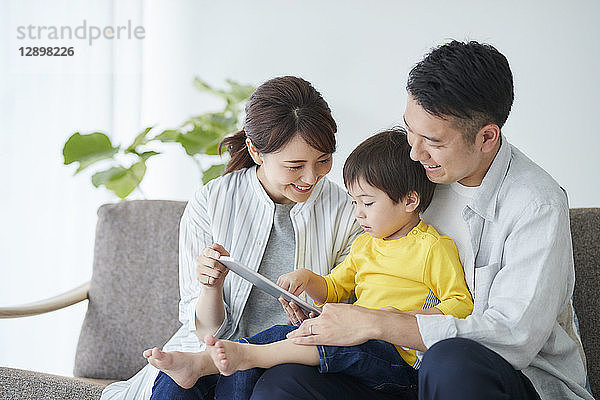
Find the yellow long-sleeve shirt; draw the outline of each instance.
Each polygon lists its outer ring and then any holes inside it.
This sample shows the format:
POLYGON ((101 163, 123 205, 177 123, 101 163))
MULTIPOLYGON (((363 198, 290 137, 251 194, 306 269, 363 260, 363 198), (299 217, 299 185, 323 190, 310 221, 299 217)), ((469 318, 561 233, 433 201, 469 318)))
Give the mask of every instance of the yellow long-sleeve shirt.
MULTIPOLYGON (((403 311, 409 311, 435 307, 445 314, 450 314, 462 319, 473 311, 473 300, 465 282, 464 273, 455 244, 449 237, 441 235, 431 226, 421 222, 404 237, 393 240, 376 239, 366 232, 356 238, 346 259, 324 277, 326 281, 328 290, 326 302, 343 302, 354 292, 357 298, 356 305, 374 309, 390 306, 403 311)), ((415 351, 396 346, 400 354, 407 363, 414 366, 417 359, 415 351)))

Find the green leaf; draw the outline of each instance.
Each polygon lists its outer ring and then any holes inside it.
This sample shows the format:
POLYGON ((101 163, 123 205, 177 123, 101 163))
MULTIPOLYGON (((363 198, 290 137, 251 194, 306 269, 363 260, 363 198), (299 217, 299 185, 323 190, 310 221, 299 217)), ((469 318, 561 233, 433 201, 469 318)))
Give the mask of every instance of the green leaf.
MULTIPOLYGON (((219 155, 219 146, 220 142, 216 142, 206 147, 205 155, 219 155)), ((225 145, 223 148, 223 153, 224 155, 227 151, 227 147, 225 145)))
POLYGON ((140 154, 138 155, 143 159, 141 160, 147 161, 150 157, 161 154, 160 152, 152 151, 148 151, 140 154))
POLYGON ((202 179, 203 183, 205 184, 211 180, 216 178, 222 175, 225 170, 226 165, 227 164, 223 163, 221 164, 217 164, 213 165, 203 172, 202 179))
POLYGON ((229 91, 231 98, 235 100, 236 104, 247 100, 255 90, 255 87, 251 85, 242 85, 237 82, 230 79, 226 79, 226 81, 230 87, 230 91, 229 91))
POLYGON ((236 116, 240 110, 239 104, 247 100, 256 88, 251 85, 242 85, 235 81, 228 79, 226 81, 229 86, 228 90, 215 89, 197 76, 194 80, 194 85, 199 91, 206 92, 219 97, 226 101, 226 110, 232 111, 236 116))
POLYGON ((146 170, 145 162, 142 160, 135 163, 127 169, 121 166, 111 168, 97 173, 92 176, 92 183, 97 187, 104 185, 109 190, 115 193, 119 198, 124 199, 141 183, 145 174, 146 170))
POLYGON ((177 140, 184 148, 187 154, 191 156, 195 154, 206 154, 208 148, 212 148, 220 142, 222 137, 221 132, 213 129, 206 129, 201 126, 195 126, 192 130, 181 135, 177 140))
POLYGON ((102 160, 111 158, 119 151, 119 147, 113 147, 108 136, 102 133, 98 132, 82 135, 78 131, 68 139, 63 148, 64 165, 68 165, 74 162, 78 162, 79 166, 75 173, 76 174, 94 163, 102 160))
POLYGON ((136 149, 138 146, 146 144, 148 141, 146 138, 148 133, 150 132, 153 127, 154 126, 150 126, 136 136, 133 143, 124 151, 127 153, 132 153, 136 152, 136 149))
POLYGON ((193 83, 194 87, 197 89, 202 92, 206 92, 219 97, 226 100, 227 98, 227 94, 226 92, 222 90, 216 89, 211 86, 203 80, 198 77, 195 77, 193 83))
POLYGON ((106 184, 109 180, 113 179, 117 179, 126 173, 127 169, 121 166, 113 167, 106 170, 101 171, 97 172, 91 177, 92 183, 95 187, 99 187, 106 184))
POLYGON ((192 117, 183 126, 191 125, 193 129, 209 132, 214 137, 218 137, 222 138, 231 133, 237 131, 237 118, 234 116, 228 116, 222 112, 217 113, 207 113, 192 117))
POLYGON ((153 140, 158 140, 162 142, 176 142, 180 134, 180 132, 176 130, 166 130, 161 133, 153 138, 153 140))

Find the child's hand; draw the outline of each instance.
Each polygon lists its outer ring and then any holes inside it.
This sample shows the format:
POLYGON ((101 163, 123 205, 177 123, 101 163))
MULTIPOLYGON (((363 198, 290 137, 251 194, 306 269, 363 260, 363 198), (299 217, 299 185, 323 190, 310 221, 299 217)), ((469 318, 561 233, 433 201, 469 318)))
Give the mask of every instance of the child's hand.
POLYGON ((312 312, 308 315, 297 305, 293 301, 289 302, 282 297, 280 297, 279 300, 285 312, 289 318, 291 323, 295 326, 299 326, 304 320, 308 318, 313 318, 317 316, 312 312))
MULTIPOLYGON (((327 295, 327 286, 323 277, 307 269, 298 269, 298 270, 282 275, 278 279, 277 284, 284 289, 297 296, 306 291, 309 296, 319 302, 325 302, 327 295)), ((278 298, 283 308, 293 325, 298 326, 304 319, 316 317, 313 313, 308 315, 296 304, 293 301, 289 302, 282 298, 278 298)))
POLYGON ((291 293, 297 296, 304 292, 310 280, 312 274, 310 270, 304 269, 298 269, 298 270, 288 273, 282 275, 278 278, 277 285, 281 287, 291 293))

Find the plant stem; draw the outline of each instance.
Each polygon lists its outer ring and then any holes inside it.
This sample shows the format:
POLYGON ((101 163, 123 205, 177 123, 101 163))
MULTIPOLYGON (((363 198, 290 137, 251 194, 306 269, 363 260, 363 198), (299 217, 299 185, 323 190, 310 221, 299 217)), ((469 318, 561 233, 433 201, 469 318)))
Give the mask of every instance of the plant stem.
POLYGON ((142 195, 144 200, 147 200, 147 197, 144 192, 141 188, 139 184, 138 185, 137 187, 136 185, 136 190, 138 190, 141 194, 142 195))
POLYGON ((190 157, 192 158, 198 168, 199 171, 201 175, 203 174, 204 170, 203 170, 201 162, 194 156, 190 157))

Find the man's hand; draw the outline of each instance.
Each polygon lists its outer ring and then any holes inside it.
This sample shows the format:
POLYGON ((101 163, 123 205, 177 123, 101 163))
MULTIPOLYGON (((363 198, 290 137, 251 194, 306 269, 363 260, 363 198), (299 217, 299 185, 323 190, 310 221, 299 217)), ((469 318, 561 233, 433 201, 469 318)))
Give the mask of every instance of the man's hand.
POLYGON ((314 345, 327 345, 348 346, 360 344, 376 336, 376 331, 371 323, 371 317, 370 313, 373 311, 363 307, 340 303, 330 303, 324 305, 323 310, 320 316, 303 321, 299 328, 291 332, 287 337, 294 340, 292 341, 297 344, 314 345))
POLYGON ((297 344, 308 345, 350 346, 360 344, 372 339, 382 340, 390 343, 423 351, 427 350, 421 338, 415 316, 395 309, 387 309, 377 310, 341 303, 333 303, 324 305, 322 314, 315 318, 304 320, 298 329, 289 333, 287 337, 297 344))

